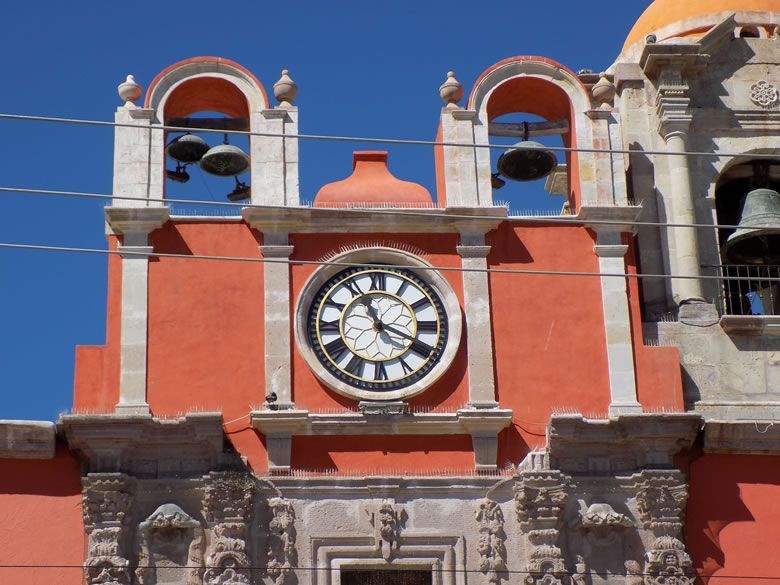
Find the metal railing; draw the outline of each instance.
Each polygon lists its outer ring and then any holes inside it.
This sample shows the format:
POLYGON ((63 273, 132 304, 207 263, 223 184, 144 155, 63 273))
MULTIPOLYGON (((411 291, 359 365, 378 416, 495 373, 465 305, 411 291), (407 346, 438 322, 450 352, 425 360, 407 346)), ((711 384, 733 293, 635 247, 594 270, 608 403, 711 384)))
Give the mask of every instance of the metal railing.
POLYGON ((746 265, 729 264, 704 267, 713 270, 722 278, 720 289, 720 301, 721 315, 780 315, 780 265, 746 265), (735 280, 736 277, 747 280, 735 280))

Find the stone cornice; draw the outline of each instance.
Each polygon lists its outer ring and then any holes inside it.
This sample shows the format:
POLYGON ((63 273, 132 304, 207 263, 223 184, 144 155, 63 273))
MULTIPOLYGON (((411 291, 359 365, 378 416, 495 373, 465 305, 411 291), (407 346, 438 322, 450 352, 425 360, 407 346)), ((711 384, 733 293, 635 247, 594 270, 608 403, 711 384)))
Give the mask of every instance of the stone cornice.
POLYGON ((691 446, 702 425, 702 419, 697 413, 627 414, 608 419, 587 419, 580 415, 553 415, 548 426, 548 449, 550 460, 550 467, 568 472, 623 472, 647 467, 658 468, 673 468, 673 456, 681 450, 691 446))
POLYGON ((368 472, 342 473, 336 475, 314 474, 308 475, 283 475, 259 476, 258 490, 267 495, 276 495, 280 492, 290 496, 297 494, 319 494, 326 493, 336 496, 377 494, 387 498, 393 495, 402 496, 412 490, 416 493, 423 492, 429 495, 439 494, 454 498, 453 494, 461 494, 466 497, 483 498, 486 491, 496 486, 502 479, 508 481, 512 479, 510 475, 498 472, 486 474, 467 474, 449 471, 440 473, 400 474, 392 470, 383 470, 382 475, 373 474, 368 472))
POLYGON ((577 219, 590 228, 596 231, 627 232, 632 232, 636 231, 636 226, 632 223, 637 221, 642 211, 642 206, 582 206, 577 215, 577 219), (615 224, 588 224, 591 220, 602 221, 615 221, 615 224))
POLYGON ((705 67, 709 59, 709 55, 702 52, 702 48, 697 44, 646 44, 638 64, 649 78, 656 78, 661 71, 669 67, 681 69, 687 73, 701 70, 705 67))
POLYGON ((365 414, 358 412, 350 412, 334 414, 324 414, 310 413, 304 410, 267 410, 253 411, 250 415, 251 425, 266 436, 313 435, 422 435, 496 434, 510 425, 512 418, 512 411, 507 409, 462 409, 455 412, 440 413, 436 412, 386 416, 365 414))
POLYGON ((704 435, 704 451, 708 453, 756 454, 780 455, 780 425, 773 422, 746 420, 711 420, 706 423, 704 435))
POLYGON ((261 232, 276 231, 291 233, 444 233, 477 232, 486 233, 499 225, 507 215, 506 207, 449 207, 445 209, 435 208, 362 209, 352 208, 348 209, 303 207, 252 207, 243 209, 242 216, 249 225, 261 232))
POLYGON ((56 437, 54 422, 44 421, 10 420, 0 420, 0 458, 13 459, 52 459, 55 453, 56 437))
POLYGON ((187 414, 183 417, 172 419, 153 418, 149 415, 91 414, 61 415, 57 425, 66 438, 71 449, 80 453, 90 472, 125 472, 140 476, 179 475, 201 473, 227 465, 232 457, 224 455, 224 438, 221 413, 203 412, 187 414))
POLYGON ((161 206, 157 207, 125 207, 109 206, 104 209, 105 218, 107 223, 114 233, 123 234, 148 234, 152 231, 159 228, 168 220, 170 216, 168 207, 161 206))

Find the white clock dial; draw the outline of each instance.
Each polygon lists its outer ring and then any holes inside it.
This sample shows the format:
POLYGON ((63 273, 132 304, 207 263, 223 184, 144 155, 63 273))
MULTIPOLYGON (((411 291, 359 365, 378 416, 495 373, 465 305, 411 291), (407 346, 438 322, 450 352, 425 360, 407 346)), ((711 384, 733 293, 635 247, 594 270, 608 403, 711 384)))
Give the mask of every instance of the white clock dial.
POLYGON ((375 391, 396 390, 415 383, 427 374, 435 365, 441 356, 447 341, 447 321, 442 303, 435 291, 410 271, 388 267, 381 269, 348 269, 337 274, 322 286, 309 311, 308 336, 317 358, 328 371, 340 380, 357 388, 375 391))

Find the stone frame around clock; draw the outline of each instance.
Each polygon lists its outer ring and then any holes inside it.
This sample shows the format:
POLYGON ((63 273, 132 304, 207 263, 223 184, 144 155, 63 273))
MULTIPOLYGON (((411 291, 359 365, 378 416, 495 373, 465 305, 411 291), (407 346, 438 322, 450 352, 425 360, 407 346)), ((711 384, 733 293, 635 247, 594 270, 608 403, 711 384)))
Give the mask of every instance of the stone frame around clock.
POLYGON ((328 260, 338 265, 323 265, 307 279, 297 299, 295 314, 295 340, 298 351, 319 381, 339 394, 354 399, 378 402, 402 400, 423 393, 449 369, 460 346, 462 327, 462 314, 459 300, 447 280, 427 262, 408 252, 387 247, 367 247, 341 253, 328 260), (347 268, 343 263, 368 264, 386 264, 407 269, 434 289, 440 297, 446 312, 448 327, 447 342, 438 363, 421 379, 407 387, 391 391, 375 391, 358 389, 336 378, 321 364, 308 342, 307 327, 309 308, 321 286, 335 274, 347 268))

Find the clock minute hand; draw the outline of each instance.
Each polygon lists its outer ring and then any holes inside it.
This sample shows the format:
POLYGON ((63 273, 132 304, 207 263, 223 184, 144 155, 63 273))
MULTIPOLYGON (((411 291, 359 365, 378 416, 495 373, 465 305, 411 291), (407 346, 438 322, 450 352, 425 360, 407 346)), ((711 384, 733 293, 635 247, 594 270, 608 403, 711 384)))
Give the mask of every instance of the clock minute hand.
POLYGON ((362 301, 362 302, 371 318, 374 319, 375 324, 377 323, 381 323, 381 321, 377 314, 375 310, 371 305, 370 299, 362 301))

